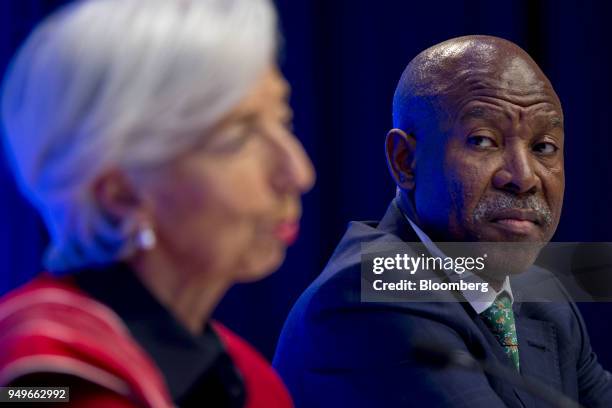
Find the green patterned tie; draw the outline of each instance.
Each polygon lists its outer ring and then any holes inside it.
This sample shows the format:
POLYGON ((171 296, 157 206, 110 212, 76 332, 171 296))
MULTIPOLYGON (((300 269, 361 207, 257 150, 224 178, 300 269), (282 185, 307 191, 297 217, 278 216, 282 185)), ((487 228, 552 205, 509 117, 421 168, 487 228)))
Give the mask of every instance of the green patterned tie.
POLYGON ((481 313, 482 318, 495 336, 503 348, 505 352, 512 361, 517 370, 520 370, 518 343, 514 314, 512 308, 511 300, 508 294, 504 292, 498 296, 491 306, 481 313))

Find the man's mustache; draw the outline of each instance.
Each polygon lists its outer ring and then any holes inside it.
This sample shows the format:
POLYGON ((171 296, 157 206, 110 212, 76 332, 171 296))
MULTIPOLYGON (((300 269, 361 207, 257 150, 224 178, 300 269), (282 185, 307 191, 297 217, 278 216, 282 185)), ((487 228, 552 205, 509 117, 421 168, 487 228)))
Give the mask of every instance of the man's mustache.
POLYGON ((520 198, 514 195, 508 194, 497 193, 484 196, 478 203, 473 213, 475 221, 489 220, 494 219, 497 214, 504 210, 515 210, 513 209, 528 210, 534 212, 541 226, 546 226, 551 225, 553 221, 553 215, 550 208, 542 197, 535 195, 531 195, 526 197, 520 198))

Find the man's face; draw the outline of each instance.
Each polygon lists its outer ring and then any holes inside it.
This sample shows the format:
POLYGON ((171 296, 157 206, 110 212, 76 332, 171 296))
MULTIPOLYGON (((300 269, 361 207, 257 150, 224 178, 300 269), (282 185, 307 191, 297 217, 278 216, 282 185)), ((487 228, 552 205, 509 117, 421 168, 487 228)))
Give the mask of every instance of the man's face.
POLYGON ((490 69, 473 74, 438 101, 446 116, 439 118, 439 128, 417 142, 415 205, 422 225, 438 240, 459 241, 516 242, 546 242, 550 240, 558 224, 562 205, 564 189, 563 140, 563 116, 559 100, 542 75, 527 62, 519 57, 509 57, 498 61, 493 61, 490 69))

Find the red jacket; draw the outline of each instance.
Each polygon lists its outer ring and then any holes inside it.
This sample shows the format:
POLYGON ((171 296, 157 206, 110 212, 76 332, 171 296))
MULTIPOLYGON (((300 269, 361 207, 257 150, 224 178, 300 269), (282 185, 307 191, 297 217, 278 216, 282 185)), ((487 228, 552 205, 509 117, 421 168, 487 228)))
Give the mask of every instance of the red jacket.
MULTIPOLYGON (((81 291, 68 278, 62 279, 42 276, 0 299, 0 386, 9 385, 30 374, 47 373, 65 374, 84 380, 90 385, 85 393, 76 393, 71 388, 71 406, 104 407, 172 407, 173 403, 162 375, 152 360, 134 340, 121 320, 112 310, 81 291)), ((264 358, 242 339, 219 323, 213 323, 213 327, 243 378, 246 391, 246 408, 293 407, 291 399, 282 382, 264 358)))

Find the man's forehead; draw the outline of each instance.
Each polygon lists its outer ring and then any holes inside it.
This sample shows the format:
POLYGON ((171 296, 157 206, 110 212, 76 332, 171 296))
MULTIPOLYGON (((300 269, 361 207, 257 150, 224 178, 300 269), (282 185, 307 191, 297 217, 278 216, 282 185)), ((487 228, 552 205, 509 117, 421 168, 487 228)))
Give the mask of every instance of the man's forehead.
POLYGON ((532 61, 528 61, 523 58, 516 56, 508 58, 499 61, 500 78, 501 82, 505 84, 508 88, 519 86, 527 86, 546 87, 547 82, 546 78, 537 67, 532 61))
MULTIPOLYGON (((467 123, 471 120, 481 120, 496 123, 501 119, 513 119, 512 115, 508 112, 491 105, 481 104, 476 102, 467 105, 458 115, 458 120, 463 123, 467 123)), ((530 110, 531 112, 526 111, 530 108, 524 108, 526 113, 532 113, 532 119, 536 121, 544 127, 550 130, 555 129, 563 129, 563 120, 562 113, 550 104, 549 106, 538 106, 530 110)))
MULTIPOLYGON (((562 110, 560 101, 549 81, 533 61, 527 59, 522 55, 506 55, 495 57, 484 67, 478 63, 474 64, 468 57, 450 73, 438 76, 435 80, 439 83, 436 91, 430 95, 436 97, 443 108, 448 110, 451 116, 458 114, 469 104, 474 101, 479 101, 483 103, 500 104, 517 111, 542 114, 549 111, 562 118, 562 110)), ((484 115, 486 109, 482 106, 472 109, 473 117, 484 115)))

